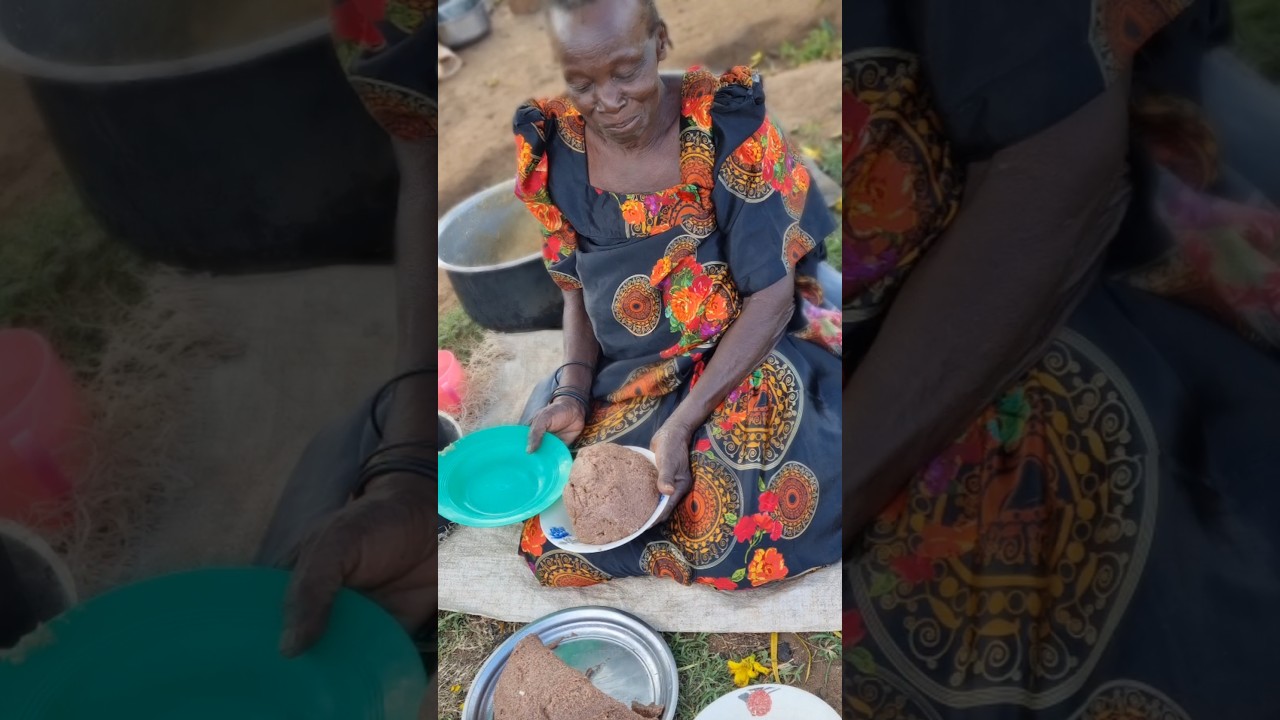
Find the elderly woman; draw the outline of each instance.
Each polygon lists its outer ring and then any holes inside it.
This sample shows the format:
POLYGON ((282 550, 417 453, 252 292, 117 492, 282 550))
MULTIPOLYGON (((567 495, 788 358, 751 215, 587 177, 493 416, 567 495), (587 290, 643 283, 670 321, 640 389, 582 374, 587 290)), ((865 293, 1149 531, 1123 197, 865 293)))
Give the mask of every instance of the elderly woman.
POLYGON ((763 82, 744 67, 719 75, 695 68, 676 78, 658 73, 671 43, 652 0, 560 0, 551 4, 549 19, 554 51, 566 84, 564 97, 527 103, 516 112, 517 194, 543 226, 546 268, 564 293, 565 364, 525 411, 533 449, 548 431, 578 449, 601 441, 651 447, 657 457, 659 491, 672 497, 670 518, 621 548, 583 556, 560 550, 546 539, 536 517, 526 523, 519 548, 541 584, 577 587, 626 576, 651 575, 733 591, 795 577, 839 559, 840 330, 838 310, 825 302, 815 276, 835 223, 805 169, 766 109, 763 82))
POLYGON ((1222 184, 1211 135, 1195 110, 1199 57, 1222 34, 1224 3, 1207 0, 1084 0, 937 2, 860 2, 846 64, 845 316, 854 337, 845 396, 845 539, 851 546, 845 599, 846 717, 985 718, 1276 718, 1280 692, 1271 676, 1280 639, 1276 468, 1280 466, 1280 220, 1272 209, 1235 203, 1209 193, 1222 184))

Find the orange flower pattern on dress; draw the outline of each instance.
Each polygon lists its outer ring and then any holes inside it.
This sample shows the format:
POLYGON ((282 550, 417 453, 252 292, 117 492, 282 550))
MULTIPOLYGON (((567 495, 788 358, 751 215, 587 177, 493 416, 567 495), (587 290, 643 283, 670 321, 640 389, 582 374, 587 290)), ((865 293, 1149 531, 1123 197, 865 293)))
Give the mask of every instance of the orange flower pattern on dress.
MULTIPOLYGON (((574 276, 556 270, 554 266, 572 256, 577 246, 577 233, 564 217, 557 206, 552 202, 548 188, 548 162, 545 154, 535 153, 533 147, 524 136, 517 134, 515 138, 517 171, 515 193, 521 199, 540 225, 543 236, 542 256, 546 267, 552 271, 551 276, 561 289, 568 290, 580 288, 581 284, 574 276)), ((540 124, 540 132, 545 126, 545 122, 540 124)), ((549 104, 543 111, 550 112, 549 104)))
POLYGON ((857 175, 847 188, 844 201, 845 221, 851 231, 861 234, 877 232, 906 233, 916 228, 918 219, 915 208, 914 176, 912 167, 899 159, 888 150, 868 153, 865 159, 865 170, 857 175))
POLYGON ((546 537, 541 527, 539 516, 536 516, 526 521, 523 527, 520 546, 521 550, 535 557, 540 557, 543 553, 543 547, 547 542, 546 537))
POLYGON ((700 577, 696 579, 698 583, 711 586, 720 591, 732 591, 737 589, 738 584, 728 578, 700 577))
POLYGON ((678 342, 662 352, 662 357, 667 358, 688 354, 701 345, 714 343, 738 315, 740 308, 737 292, 723 263, 705 266, 698 262, 695 255, 684 255, 674 266, 666 255, 657 262, 650 276, 652 283, 662 290, 665 305, 664 316, 668 319, 670 330, 679 336, 678 342), (714 312, 707 311, 714 298, 714 312))
POLYGON ((754 557, 748 567, 747 577, 753 587, 758 587, 762 585, 784 579, 789 572, 782 555, 775 547, 765 549, 757 549, 754 557))

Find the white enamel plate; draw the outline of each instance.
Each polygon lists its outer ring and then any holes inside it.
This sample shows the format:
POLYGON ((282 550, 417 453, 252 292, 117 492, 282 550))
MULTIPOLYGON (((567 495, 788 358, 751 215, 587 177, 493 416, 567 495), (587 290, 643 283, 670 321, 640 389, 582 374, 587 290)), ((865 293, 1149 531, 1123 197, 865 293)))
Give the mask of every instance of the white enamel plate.
MULTIPOLYGON (((564 550, 581 554, 602 552, 622 546, 633 540, 655 525, 670 501, 670 496, 661 494, 657 508, 641 528, 630 535, 612 543, 597 545, 580 542, 575 535, 562 497, 540 515, 539 520, 544 534, 551 543, 564 550)), ((652 463, 656 463, 654 454, 649 449, 633 446, 623 446, 642 455, 652 463)))

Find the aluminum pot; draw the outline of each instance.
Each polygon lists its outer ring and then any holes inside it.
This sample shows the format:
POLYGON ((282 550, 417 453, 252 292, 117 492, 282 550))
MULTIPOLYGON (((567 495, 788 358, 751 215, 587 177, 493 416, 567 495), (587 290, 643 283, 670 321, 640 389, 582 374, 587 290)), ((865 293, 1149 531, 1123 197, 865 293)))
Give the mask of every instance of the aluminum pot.
POLYGON ((491 27, 487 9, 483 0, 443 0, 438 7, 438 42, 446 46, 455 49, 474 43, 488 35, 491 27))
POLYGON ((537 227, 523 203, 514 196, 514 179, 472 195, 445 214, 438 224, 438 264, 446 273, 463 308, 474 321, 486 329, 502 332, 515 332, 561 328, 564 296, 545 270, 538 243, 530 242, 530 233, 537 238, 537 227), (530 253, 506 260, 504 250, 514 241, 531 246, 530 253))
POLYGON ((322 4, 311 21, 207 45, 193 35, 192 18, 207 16, 214 0, 110 0, 0 0, 0 66, 23 75, 71 180, 90 211, 112 236, 127 243, 145 257, 195 270, 222 272, 257 271, 387 259, 391 256, 397 196, 397 172, 389 138, 362 107, 336 61, 322 4))
POLYGON ((438 411, 437 443, 440 450, 442 451, 447 447, 461 438, 463 434, 460 424, 450 415, 444 412, 438 411))

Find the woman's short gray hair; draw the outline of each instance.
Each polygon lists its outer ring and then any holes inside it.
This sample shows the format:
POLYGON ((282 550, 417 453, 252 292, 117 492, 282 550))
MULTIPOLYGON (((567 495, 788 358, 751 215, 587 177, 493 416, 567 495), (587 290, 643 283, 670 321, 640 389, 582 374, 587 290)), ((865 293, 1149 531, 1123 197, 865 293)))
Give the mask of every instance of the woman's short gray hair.
MULTIPOLYGON (((646 17, 647 29, 650 34, 656 33, 661 22, 661 18, 656 5, 656 0, 636 0, 642 4, 646 17)), ((597 0, 549 0, 548 7, 567 11, 572 11, 594 3, 597 0)))

